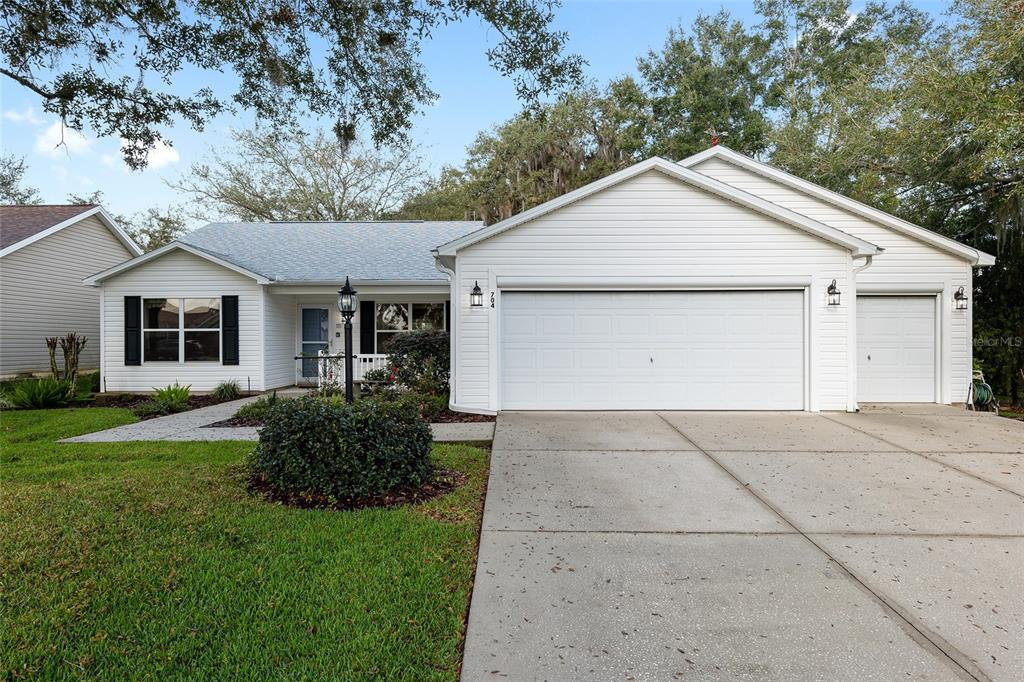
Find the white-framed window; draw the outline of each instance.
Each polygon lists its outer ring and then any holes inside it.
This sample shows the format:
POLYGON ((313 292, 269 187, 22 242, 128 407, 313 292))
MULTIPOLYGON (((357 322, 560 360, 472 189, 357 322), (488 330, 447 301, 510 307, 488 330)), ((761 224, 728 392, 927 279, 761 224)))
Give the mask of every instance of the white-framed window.
POLYGON ((411 331, 436 330, 446 330, 445 303, 377 303, 375 314, 376 353, 386 355, 388 346, 395 334, 411 331))
POLYGON ((221 299, 217 297, 183 297, 179 298, 143 298, 143 362, 219 362, 221 358, 221 299))

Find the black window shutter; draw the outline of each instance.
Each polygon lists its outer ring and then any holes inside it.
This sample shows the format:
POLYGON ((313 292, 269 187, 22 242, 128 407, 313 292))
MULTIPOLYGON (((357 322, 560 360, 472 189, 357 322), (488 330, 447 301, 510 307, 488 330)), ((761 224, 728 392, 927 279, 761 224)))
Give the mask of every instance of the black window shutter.
POLYGON ((124 296, 124 365, 141 365, 142 332, 141 327, 141 296, 124 296))
POLYGON ((444 304, 445 324, 445 329, 449 331, 451 330, 451 316, 450 301, 446 301, 444 304))
POLYGON ((238 308, 238 296, 221 296, 222 360, 222 365, 239 365, 239 331, 238 308))
POLYGON ((376 354, 375 335, 375 303, 372 301, 360 301, 360 327, 359 354, 376 354))

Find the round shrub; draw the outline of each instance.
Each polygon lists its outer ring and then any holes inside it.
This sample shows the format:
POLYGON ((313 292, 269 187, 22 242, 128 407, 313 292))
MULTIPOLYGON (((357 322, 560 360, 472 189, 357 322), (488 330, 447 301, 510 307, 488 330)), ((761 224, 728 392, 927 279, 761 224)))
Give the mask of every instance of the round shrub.
POLYGON ((430 428, 413 405, 362 400, 350 405, 340 401, 305 397, 277 402, 270 411, 250 461, 252 482, 258 486, 269 486, 276 494, 292 499, 323 500, 334 502, 373 496, 400 486, 420 486, 430 478, 429 456, 432 439, 430 428))

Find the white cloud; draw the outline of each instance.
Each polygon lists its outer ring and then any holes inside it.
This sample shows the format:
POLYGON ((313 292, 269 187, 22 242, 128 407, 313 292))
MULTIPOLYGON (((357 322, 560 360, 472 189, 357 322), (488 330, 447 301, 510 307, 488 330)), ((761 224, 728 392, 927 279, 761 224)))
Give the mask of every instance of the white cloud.
POLYGON ((3 111, 3 118, 16 123, 27 123, 33 126, 39 126, 43 124, 43 120, 35 114, 33 107, 27 106, 23 111, 7 110, 3 111))
POLYGON ((35 151, 54 158, 64 155, 72 155, 79 152, 86 152, 91 146, 93 141, 80 132, 62 125, 61 121, 56 121, 36 136, 35 151))
MULTIPOLYGON (((159 169, 178 162, 180 158, 178 151, 161 140, 157 140, 156 145, 147 153, 147 169, 159 169)), ((130 143, 123 138, 120 140, 122 149, 126 148, 130 143)))

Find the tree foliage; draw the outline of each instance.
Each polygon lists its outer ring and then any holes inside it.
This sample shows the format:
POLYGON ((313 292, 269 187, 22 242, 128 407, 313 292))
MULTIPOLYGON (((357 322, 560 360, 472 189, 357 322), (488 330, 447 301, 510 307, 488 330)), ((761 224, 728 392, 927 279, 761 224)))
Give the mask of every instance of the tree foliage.
POLYGON ((375 150, 359 142, 342 146, 326 132, 288 134, 276 131, 235 131, 227 151, 214 151, 210 162, 193 165, 189 173, 173 186, 193 196, 208 215, 229 217, 242 220, 375 220, 395 211, 410 196, 421 189, 426 176, 417 148, 409 146, 375 150))
POLYGON ((555 0, 458 0, 346 2, 327 0, 91 0, 0 0, 0 73, 38 96, 45 111, 55 113, 73 129, 91 128, 100 135, 115 135, 128 141, 122 150, 129 167, 144 167, 147 151, 163 138, 162 130, 180 120, 199 130, 215 115, 242 108, 273 127, 290 127, 306 115, 333 120, 339 141, 353 141, 360 124, 370 130, 375 145, 403 141, 413 113, 435 98, 418 57, 423 43, 435 29, 463 19, 475 17, 494 30, 499 40, 486 54, 498 72, 513 79, 518 93, 524 100, 575 81, 581 73, 581 58, 561 53, 568 36, 550 28, 555 0), (233 95, 225 97, 207 86, 183 93, 176 86, 185 74, 228 72, 238 84, 233 95))
POLYGON ((23 184, 23 180, 27 167, 24 159, 13 155, 0 156, 0 204, 24 205, 29 204, 40 204, 42 200, 37 189, 23 184))

